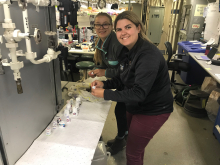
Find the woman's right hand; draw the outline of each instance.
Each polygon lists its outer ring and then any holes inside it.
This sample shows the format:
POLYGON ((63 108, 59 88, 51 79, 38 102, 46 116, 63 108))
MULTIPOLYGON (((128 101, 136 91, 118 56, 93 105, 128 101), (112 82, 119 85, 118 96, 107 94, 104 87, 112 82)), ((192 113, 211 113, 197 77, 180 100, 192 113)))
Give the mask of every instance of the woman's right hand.
POLYGON ((88 75, 93 78, 96 77, 96 74, 94 74, 94 70, 92 70, 88 72, 88 75))
POLYGON ((103 88, 104 87, 104 83, 98 80, 96 80, 91 83, 91 89, 94 85, 96 88, 103 88))

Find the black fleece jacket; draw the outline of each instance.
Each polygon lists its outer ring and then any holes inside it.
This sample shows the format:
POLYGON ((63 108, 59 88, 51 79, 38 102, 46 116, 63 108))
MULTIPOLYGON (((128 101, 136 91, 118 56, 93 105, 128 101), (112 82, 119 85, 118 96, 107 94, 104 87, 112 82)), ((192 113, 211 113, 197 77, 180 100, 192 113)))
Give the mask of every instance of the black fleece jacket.
POLYGON ((105 75, 107 78, 111 78, 115 76, 118 72, 117 70, 119 65, 118 61, 118 57, 123 47, 124 46, 120 44, 116 37, 116 36, 115 32, 112 31, 106 39, 103 44, 103 46, 102 43, 101 39, 99 40, 97 45, 96 48, 100 50, 102 54, 102 65, 96 66, 96 68, 105 69, 106 69, 105 75), (102 48, 101 47, 101 46, 102 44, 102 48))
POLYGON ((173 98, 170 87, 170 83, 167 65, 163 56, 156 46, 155 46, 149 42, 139 38, 135 45, 130 51, 125 47, 123 49, 121 54, 119 58, 120 60, 120 72, 119 76, 113 78, 104 82, 104 100, 110 100, 120 102, 124 102, 126 105, 127 111, 133 114, 157 115, 167 113, 171 113, 173 110, 173 98), (125 89, 121 91, 116 90, 116 92, 108 89, 115 89, 121 87, 125 89))

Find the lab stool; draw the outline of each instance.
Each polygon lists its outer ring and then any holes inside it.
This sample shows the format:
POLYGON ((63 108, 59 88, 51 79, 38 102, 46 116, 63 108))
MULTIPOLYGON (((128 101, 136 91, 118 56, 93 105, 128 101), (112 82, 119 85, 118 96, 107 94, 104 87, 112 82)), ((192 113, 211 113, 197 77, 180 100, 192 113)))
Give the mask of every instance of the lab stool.
POLYGON ((88 75, 87 74, 87 70, 89 69, 93 69, 95 65, 93 62, 89 61, 81 61, 76 63, 76 68, 81 69, 79 70, 83 70, 83 78, 84 80, 87 79, 88 75))
POLYGON ((193 117, 201 118, 203 117, 207 117, 207 111, 205 109, 206 103, 208 99, 209 95, 210 94, 200 90, 192 90, 190 91, 189 92, 189 96, 188 94, 187 99, 184 105, 184 112, 193 117))
POLYGON ((79 61, 89 61, 93 62, 93 59, 94 55, 90 55, 85 54, 81 55, 81 57, 79 57, 79 61))

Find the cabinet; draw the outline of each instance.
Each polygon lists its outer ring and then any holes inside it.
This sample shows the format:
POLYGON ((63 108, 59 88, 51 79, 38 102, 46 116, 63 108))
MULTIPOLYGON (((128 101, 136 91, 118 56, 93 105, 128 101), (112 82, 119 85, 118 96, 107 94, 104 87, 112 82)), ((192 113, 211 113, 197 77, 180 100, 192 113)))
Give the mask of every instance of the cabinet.
POLYGON ((164 7, 160 7, 152 6, 151 8, 150 6, 149 22, 148 31, 147 36, 148 34, 148 37, 153 43, 158 44, 160 43, 160 41, 162 33, 162 29, 164 17, 164 9, 165 9, 164 7))

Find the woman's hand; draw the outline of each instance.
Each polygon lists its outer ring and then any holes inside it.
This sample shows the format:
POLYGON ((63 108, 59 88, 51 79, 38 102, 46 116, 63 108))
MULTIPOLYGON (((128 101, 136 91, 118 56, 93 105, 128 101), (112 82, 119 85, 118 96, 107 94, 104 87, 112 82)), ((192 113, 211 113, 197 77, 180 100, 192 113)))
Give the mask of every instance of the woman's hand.
POLYGON ((104 90, 106 89, 98 88, 92 89, 94 88, 92 88, 91 94, 95 96, 100 98, 104 98, 104 90))
POLYGON ((93 78, 97 76, 94 74, 94 70, 92 70, 88 72, 88 75, 93 78))
POLYGON ((91 83, 91 88, 94 89, 92 87, 95 86, 95 88, 103 88, 104 87, 104 83, 100 81, 96 80, 91 83))
POLYGON ((88 75, 93 78, 97 76, 98 77, 106 76, 105 75, 105 71, 107 70, 103 69, 95 69, 97 70, 92 70, 88 72, 88 75))
POLYGON ((97 69, 92 72, 98 77, 106 76, 105 75, 105 71, 107 70, 103 69, 97 69))

